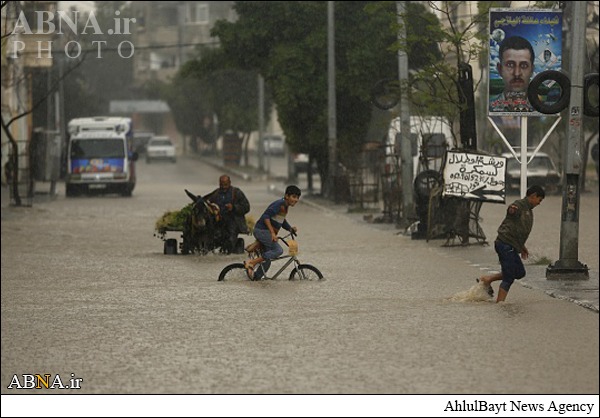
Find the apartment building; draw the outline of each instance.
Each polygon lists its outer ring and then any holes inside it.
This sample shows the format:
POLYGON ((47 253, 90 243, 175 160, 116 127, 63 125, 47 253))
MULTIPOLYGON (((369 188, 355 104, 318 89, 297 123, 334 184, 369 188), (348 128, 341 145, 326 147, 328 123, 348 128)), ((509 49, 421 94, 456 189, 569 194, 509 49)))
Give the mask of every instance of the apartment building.
POLYGON ((180 67, 198 54, 198 47, 203 46, 209 48, 217 45, 218 39, 211 37, 210 32, 216 21, 223 19, 233 21, 238 18, 233 8, 234 1, 137 1, 131 3, 131 15, 136 18, 135 30, 133 36, 136 52, 134 58, 134 84, 140 85, 149 80, 167 81, 174 76, 180 67))

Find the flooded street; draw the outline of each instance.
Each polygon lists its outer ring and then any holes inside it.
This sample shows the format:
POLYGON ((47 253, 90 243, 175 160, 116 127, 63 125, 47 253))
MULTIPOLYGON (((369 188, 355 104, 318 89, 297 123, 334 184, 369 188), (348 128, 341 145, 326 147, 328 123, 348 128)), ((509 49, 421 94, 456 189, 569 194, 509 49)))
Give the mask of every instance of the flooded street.
MULTIPOLYGON (((182 157, 177 164, 138 164, 138 183, 132 197, 104 196, 65 198, 63 186, 57 199, 28 208, 2 208, 2 394, 32 393, 36 391, 7 389, 14 375, 45 373, 82 379, 81 389, 57 391, 82 394, 502 394, 598 394, 598 313, 515 284, 505 304, 459 296, 470 289, 482 271, 464 260, 494 263, 495 252, 489 247, 451 249, 399 235, 392 227, 376 226, 302 203, 290 209, 287 220, 299 230, 300 261, 317 266, 327 279, 321 282, 290 282, 284 278, 261 282, 216 282, 220 271, 228 263, 242 261, 243 255, 163 255, 163 242, 153 235, 154 221, 167 210, 179 210, 190 201, 183 189, 204 195, 218 186, 219 170, 182 157)), ((278 195, 269 192, 269 182, 232 179, 250 200, 254 220, 278 195)), ((558 256, 558 230, 545 230, 534 225, 529 251, 555 260, 558 256)), ((582 220, 581 245, 591 246, 596 258, 580 257, 583 262, 598 270, 597 195, 595 242, 589 243, 582 220)), ((503 212, 482 209, 487 237, 492 241, 503 212)), ((545 208, 555 207, 557 197, 549 197, 534 214, 541 217, 545 208)))

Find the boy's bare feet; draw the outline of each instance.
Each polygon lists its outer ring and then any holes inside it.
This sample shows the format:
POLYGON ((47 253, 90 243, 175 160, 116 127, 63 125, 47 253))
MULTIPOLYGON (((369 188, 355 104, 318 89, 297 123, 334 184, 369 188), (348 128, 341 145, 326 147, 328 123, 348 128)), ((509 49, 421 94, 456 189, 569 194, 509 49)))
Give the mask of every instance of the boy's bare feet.
POLYGON ((492 297, 494 296, 494 292, 493 289, 490 284, 486 281, 484 277, 479 277, 481 278, 476 278, 476 282, 478 283, 482 283, 483 285, 486 289, 489 296, 492 297))

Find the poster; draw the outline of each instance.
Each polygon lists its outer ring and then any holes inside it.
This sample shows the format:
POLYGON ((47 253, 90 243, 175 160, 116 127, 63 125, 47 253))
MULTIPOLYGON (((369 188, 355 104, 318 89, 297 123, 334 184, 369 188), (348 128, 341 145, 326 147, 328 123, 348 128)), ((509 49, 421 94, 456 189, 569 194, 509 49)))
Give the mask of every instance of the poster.
POLYGON ((468 199, 501 203, 505 203, 505 187, 506 159, 502 157, 463 152, 448 151, 447 158, 443 171, 444 183, 442 196, 453 196, 468 199))
MULTIPOLYGON (((560 70, 562 62, 562 12, 558 10, 534 10, 490 9, 489 57, 488 112, 490 116, 506 115, 519 116, 540 116, 544 115, 533 109, 527 98, 527 88, 535 75, 545 70, 560 70)), ((550 101, 557 100, 561 93, 557 86, 550 83, 540 88, 540 92, 544 95, 542 99, 550 101)))

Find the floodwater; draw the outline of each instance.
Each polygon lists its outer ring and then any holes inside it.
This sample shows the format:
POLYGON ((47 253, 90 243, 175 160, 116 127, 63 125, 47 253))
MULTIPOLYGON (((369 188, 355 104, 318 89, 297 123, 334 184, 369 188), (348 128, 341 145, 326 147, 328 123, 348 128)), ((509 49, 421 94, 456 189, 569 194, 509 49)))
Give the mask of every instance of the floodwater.
POLYGON ((459 292, 451 296, 449 299, 453 301, 462 302, 471 302, 492 301, 496 299, 489 295, 485 286, 481 283, 476 283, 467 290, 459 292))
MULTIPOLYGON (((56 200, 26 208, 2 208, 2 353, 1 372, 2 394, 32 393, 36 390, 7 389, 13 377, 29 373, 60 375, 63 380, 80 377, 80 388, 54 392, 84 394, 269 394, 598 394, 598 314, 535 290, 514 285, 506 303, 494 304, 474 281, 482 272, 466 261, 469 248, 447 249, 411 239, 383 226, 377 228, 331 211, 322 211, 302 203, 291 209, 287 219, 299 228, 300 261, 316 265, 327 278, 321 282, 262 281, 217 282, 218 274, 227 263, 242 261, 243 255, 163 255, 163 242, 153 236, 153 223, 164 211, 180 209, 189 202, 183 188, 202 195, 217 187, 219 172, 192 159, 181 158, 178 164, 139 164, 138 184, 133 197, 104 196, 64 198, 64 189, 56 200)), ((233 178, 233 184, 242 188, 252 203, 251 215, 256 219, 277 195, 271 194, 265 181, 246 182, 233 178)))

